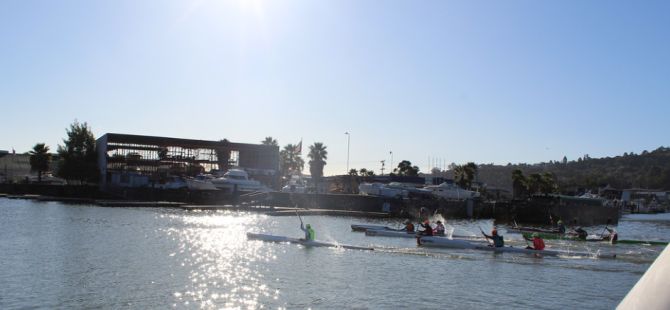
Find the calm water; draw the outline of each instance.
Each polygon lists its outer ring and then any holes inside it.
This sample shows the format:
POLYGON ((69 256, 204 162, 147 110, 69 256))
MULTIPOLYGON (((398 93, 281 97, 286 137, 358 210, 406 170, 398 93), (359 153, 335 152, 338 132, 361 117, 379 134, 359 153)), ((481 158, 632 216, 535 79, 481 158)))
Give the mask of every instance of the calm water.
MULTIPOLYGON (((350 231, 350 224, 368 222, 399 226, 399 222, 386 222, 344 217, 302 217, 305 221, 315 226, 318 240, 336 240, 345 244, 373 246, 382 250, 373 252, 324 248, 307 248, 297 245, 247 241, 245 233, 251 231, 298 237, 302 235, 297 217, 270 217, 254 213, 189 211, 168 209, 110 208, 0 198, 0 308, 283 308, 427 308, 490 309, 510 308, 555 309, 560 308, 613 309, 660 252, 662 247, 619 245, 615 246, 577 243, 576 250, 614 252, 620 256, 616 260, 573 258, 534 258, 517 254, 416 248, 412 239, 370 237, 350 231)), ((627 217, 618 227, 622 239, 650 238, 665 239, 670 235, 670 215, 627 217)), ((491 228, 492 221, 447 221, 459 233, 478 232, 478 227, 491 228)), ((575 243, 546 241, 553 248, 575 247, 575 243)), ((603 227, 592 227, 586 230, 599 234, 603 227)), ((505 237, 521 239, 511 234, 505 237)))

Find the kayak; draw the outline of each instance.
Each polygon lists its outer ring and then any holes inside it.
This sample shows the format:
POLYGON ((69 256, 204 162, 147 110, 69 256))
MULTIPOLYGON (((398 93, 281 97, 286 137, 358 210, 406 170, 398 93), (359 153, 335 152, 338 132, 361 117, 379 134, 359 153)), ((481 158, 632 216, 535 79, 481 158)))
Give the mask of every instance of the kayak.
POLYGON ((371 230, 378 230, 397 231, 402 231, 402 230, 391 228, 386 226, 378 225, 357 224, 352 224, 351 227, 353 231, 366 232, 364 231, 371 230))
MULTIPOLYGON (((396 231, 384 230, 377 230, 369 229, 364 233, 368 236, 377 236, 392 237, 411 238, 415 238, 420 235, 415 232, 396 231)), ((466 235, 461 235, 453 234, 452 236, 453 238, 476 239, 483 239, 476 236, 466 235)), ((436 235, 433 237, 438 237, 445 238, 448 236, 444 235, 436 235)))
POLYGON ((523 233, 527 232, 534 233, 532 232, 551 234, 560 234, 560 232, 556 229, 549 229, 532 227, 528 227, 514 226, 515 227, 507 228, 506 230, 507 232, 512 233, 523 233))
POLYGON ((606 254, 582 252, 570 251, 548 250, 534 250, 521 247, 518 248, 509 246, 499 247, 493 247, 486 244, 470 242, 470 241, 458 239, 451 239, 431 237, 422 237, 417 238, 417 242, 420 246, 431 247, 464 249, 482 250, 497 252, 506 252, 530 254, 544 256, 576 256, 600 258, 615 258, 617 254, 606 254))
POLYGON ((335 243, 330 243, 318 241, 301 239, 282 236, 277 236, 273 235, 252 233, 248 232, 246 237, 251 240, 260 240, 270 242, 282 242, 299 244, 310 247, 325 247, 340 248, 356 250, 374 250, 373 248, 348 245, 344 245, 335 243))
MULTIPOLYGON (((583 241, 590 242, 610 242, 609 237, 593 238, 581 239, 573 235, 568 235, 570 234, 563 235, 555 233, 537 233, 542 239, 557 240, 583 241)), ((669 243, 666 241, 656 241, 634 240, 617 240, 616 244, 617 243, 624 244, 634 244, 657 245, 666 245, 669 243)), ((533 233, 525 232, 521 234, 527 238, 532 238, 533 233)))

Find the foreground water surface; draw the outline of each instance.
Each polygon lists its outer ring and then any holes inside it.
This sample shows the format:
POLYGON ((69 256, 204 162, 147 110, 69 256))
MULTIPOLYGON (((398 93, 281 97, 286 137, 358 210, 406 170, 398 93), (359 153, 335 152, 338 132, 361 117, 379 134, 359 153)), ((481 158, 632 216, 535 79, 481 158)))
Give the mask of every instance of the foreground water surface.
MULTIPOLYGON (((399 221, 375 220, 345 217, 306 216, 302 219, 315 227, 318 240, 376 247, 376 252, 327 248, 306 248, 300 245, 247 240, 245 232, 258 232, 295 237, 302 236, 297 217, 272 217, 254 213, 227 211, 195 211, 153 208, 113 208, 0 198, 0 309, 34 308, 331 308, 417 308, 499 309, 504 308, 550 309, 564 308, 613 309, 646 270, 663 248, 658 246, 614 245, 546 240, 551 248, 618 253, 617 259, 554 257, 536 258, 520 254, 417 248, 413 239, 370 237, 351 231, 350 224, 367 223, 401 226, 399 221)), ((670 215, 626 216, 617 226, 621 239, 666 239, 670 230, 670 215)), ((458 233, 479 233, 479 227, 490 230, 491 220, 469 221, 446 221, 458 233)), ((516 239, 519 247, 524 243, 519 235, 505 234, 506 238, 516 239)), ((586 228, 593 234, 601 234, 603 226, 586 228)))

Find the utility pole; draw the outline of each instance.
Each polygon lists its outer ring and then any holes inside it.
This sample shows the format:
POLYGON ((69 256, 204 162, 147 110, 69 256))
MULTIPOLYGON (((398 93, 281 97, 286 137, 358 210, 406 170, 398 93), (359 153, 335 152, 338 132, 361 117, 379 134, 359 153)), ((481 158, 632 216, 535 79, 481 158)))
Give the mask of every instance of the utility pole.
POLYGON ((385 160, 381 160, 381 165, 382 165, 381 170, 381 174, 383 177, 384 173, 384 171, 385 167, 384 169, 385 164, 385 160))

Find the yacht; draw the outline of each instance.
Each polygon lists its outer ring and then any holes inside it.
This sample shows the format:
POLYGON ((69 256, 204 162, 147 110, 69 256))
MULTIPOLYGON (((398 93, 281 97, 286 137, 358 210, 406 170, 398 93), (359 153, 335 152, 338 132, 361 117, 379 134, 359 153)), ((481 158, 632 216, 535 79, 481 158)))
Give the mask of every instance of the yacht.
POLYGON ((307 192, 307 188, 306 184, 301 177, 302 176, 296 175, 292 175, 290 180, 289 181, 281 190, 282 192, 291 193, 305 193, 307 192))
POLYGON ((230 169, 221 177, 212 179, 211 182, 217 188, 232 191, 236 189, 239 191, 259 191, 268 192, 269 189, 258 181, 250 179, 247 172, 241 169, 230 169))
POLYGON ((432 186, 427 186, 424 188, 431 190, 434 195, 441 198, 450 199, 464 200, 465 199, 476 198, 480 196, 480 192, 471 191, 463 189, 454 183, 449 183, 445 182, 438 185, 432 186))
POLYGON ((431 197, 433 192, 429 189, 419 187, 415 184, 398 182, 390 182, 386 187, 388 188, 404 190, 407 192, 406 196, 411 197, 416 197, 420 198, 431 197))
POLYGON ((200 174, 193 178, 186 178, 186 182, 189 190, 219 190, 211 181, 215 178, 209 174, 200 174))
POLYGON ((372 183, 361 183, 359 186, 359 194, 364 195, 376 196, 387 197, 400 198, 407 197, 408 191, 404 189, 400 188, 390 187, 382 183, 376 182, 372 183))

